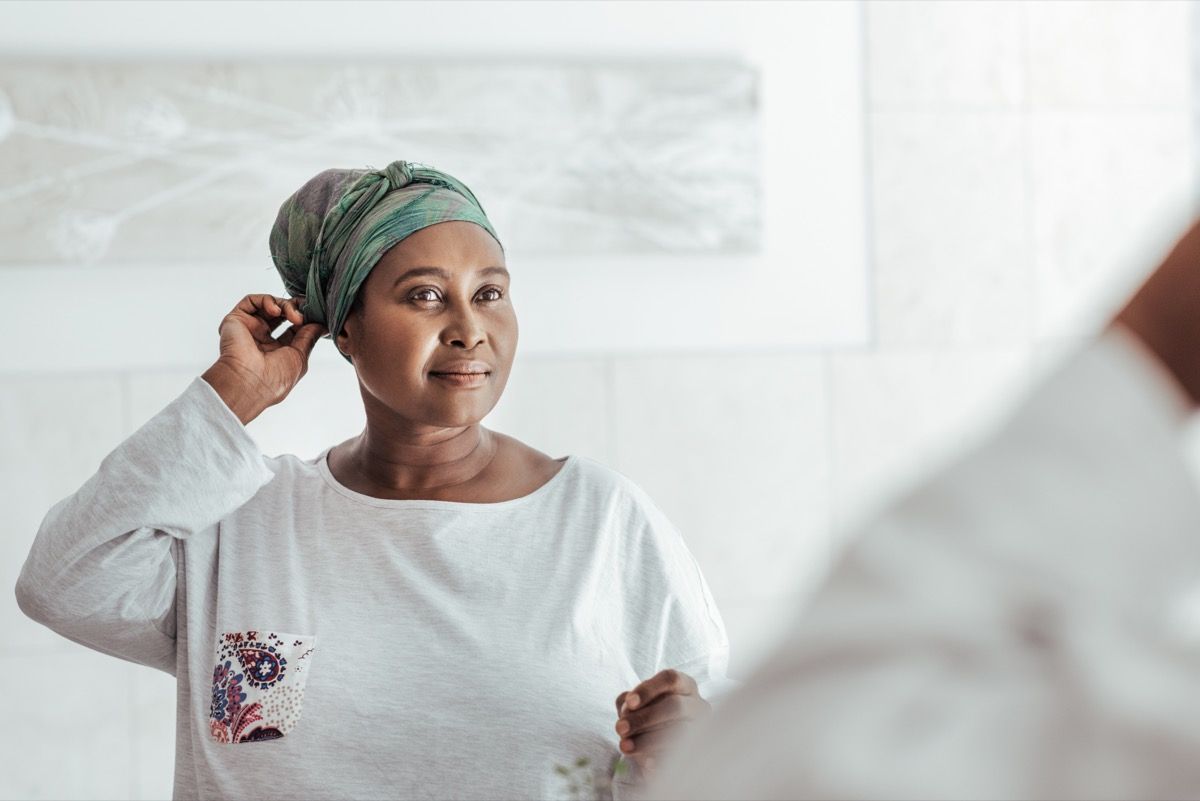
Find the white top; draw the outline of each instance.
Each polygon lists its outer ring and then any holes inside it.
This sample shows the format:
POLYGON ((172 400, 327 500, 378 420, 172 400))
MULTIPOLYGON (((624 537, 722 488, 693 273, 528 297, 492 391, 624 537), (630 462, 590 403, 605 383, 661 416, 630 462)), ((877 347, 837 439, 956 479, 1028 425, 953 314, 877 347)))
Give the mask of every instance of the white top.
POLYGON ((1113 329, 1065 362, 982 444, 939 470, 865 526, 781 644, 688 742, 679 746, 687 761, 667 761, 648 798, 878 799, 1196 798, 1200 789, 1200 502, 1179 442, 1189 408, 1181 388, 1142 344, 1124 329, 1113 329))
MULTIPOLYGON (((617 756, 615 696, 662 669, 673 666, 696 677, 706 698, 727 688, 728 637, 705 580, 677 530, 641 489, 621 474, 585 457, 569 456, 552 480, 524 497, 496 503, 377 499, 338 484, 324 458, 264 457, 242 424, 208 383, 197 377, 184 392, 116 448, 79 490, 49 509, 20 575, 16 595, 26 613, 63 635, 95 649, 178 676, 175 798, 564 798, 572 781, 602 790, 617 756)), ((618 798, 638 788, 633 767, 613 788, 618 798)))

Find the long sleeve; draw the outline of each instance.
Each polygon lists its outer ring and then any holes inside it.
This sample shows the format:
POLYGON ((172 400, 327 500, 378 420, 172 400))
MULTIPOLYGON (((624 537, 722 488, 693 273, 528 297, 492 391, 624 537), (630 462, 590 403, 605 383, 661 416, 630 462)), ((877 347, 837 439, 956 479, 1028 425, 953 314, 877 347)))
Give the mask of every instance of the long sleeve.
POLYGON ((1036 388, 992 436, 903 496, 860 532, 782 643, 676 755, 647 796, 655 798, 1193 798, 1200 789, 1200 691, 1197 602, 1200 583, 1200 503, 1178 442, 1186 407, 1180 389, 1138 340, 1120 328, 1106 332, 1036 388))
POLYGON ((96 650, 175 674, 176 578, 180 542, 212 526, 250 499, 274 475, 245 428, 208 382, 197 376, 186 390, 107 455, 96 472, 76 492, 55 504, 43 519, 16 584, 16 598, 23 613, 62 635, 96 650))

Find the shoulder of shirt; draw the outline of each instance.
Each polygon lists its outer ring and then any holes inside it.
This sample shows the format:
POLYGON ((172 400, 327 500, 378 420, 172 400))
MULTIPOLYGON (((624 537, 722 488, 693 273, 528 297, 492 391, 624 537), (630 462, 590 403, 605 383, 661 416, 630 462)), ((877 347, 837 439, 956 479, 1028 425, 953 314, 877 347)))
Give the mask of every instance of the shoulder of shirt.
POLYGON ((275 475, 274 481, 289 480, 293 481, 307 479, 320 481, 317 463, 318 455, 306 457, 293 453, 285 452, 274 455, 263 455, 263 462, 275 475))
POLYGON ((598 494, 603 494, 614 498, 623 505, 630 516, 635 519, 639 518, 653 524, 657 527, 665 525, 674 532, 675 528, 661 508, 641 486, 626 474, 601 462, 586 456, 575 455, 571 457, 576 461, 577 474, 583 482, 595 488, 598 494))
POLYGON ((577 479, 612 493, 619 493, 634 498, 645 495, 644 491, 629 477, 623 473, 597 460, 590 457, 575 454, 570 457, 574 462, 577 479))

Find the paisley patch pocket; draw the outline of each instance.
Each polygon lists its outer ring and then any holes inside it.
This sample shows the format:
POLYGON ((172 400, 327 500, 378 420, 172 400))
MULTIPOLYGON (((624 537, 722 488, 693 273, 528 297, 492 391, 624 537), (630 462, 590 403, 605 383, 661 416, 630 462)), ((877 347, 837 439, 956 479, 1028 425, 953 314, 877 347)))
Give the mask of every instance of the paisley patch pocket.
POLYGON ((218 632, 212 680, 212 697, 208 722, 212 738, 221 744, 236 744, 281 738, 294 729, 300 718, 306 681, 311 667, 316 636, 262 630, 218 632))

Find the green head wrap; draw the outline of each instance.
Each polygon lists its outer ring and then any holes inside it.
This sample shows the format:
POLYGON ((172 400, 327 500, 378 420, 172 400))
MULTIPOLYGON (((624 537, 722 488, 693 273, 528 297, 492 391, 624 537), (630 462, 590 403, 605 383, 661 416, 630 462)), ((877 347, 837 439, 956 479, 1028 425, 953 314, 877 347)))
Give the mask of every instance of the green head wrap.
POLYGON ((450 175, 423 164, 398 160, 381 169, 328 169, 314 176, 282 204, 268 240, 272 258, 290 295, 306 297, 301 309, 307 321, 325 324, 330 339, 336 339, 369 272, 389 248, 419 229, 445 221, 456 220, 475 222, 500 241, 476 198, 467 186, 450 175))

